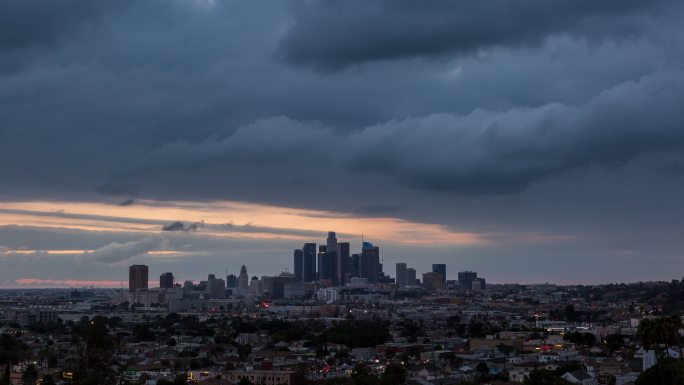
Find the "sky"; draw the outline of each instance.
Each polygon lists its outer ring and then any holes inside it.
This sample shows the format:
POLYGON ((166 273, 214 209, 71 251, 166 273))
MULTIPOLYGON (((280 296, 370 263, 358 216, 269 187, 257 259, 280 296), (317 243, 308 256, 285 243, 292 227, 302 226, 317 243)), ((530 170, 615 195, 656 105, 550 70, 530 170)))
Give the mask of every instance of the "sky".
POLYGON ((405 262, 422 274, 434 263, 447 263, 447 279, 455 279, 459 270, 474 270, 491 282, 586 284, 678 279, 684 276, 684 29, 684 3, 676 0, 483 0, 479 1, 329 0, 222 1, 218 0, 99 1, 83 0, 0 1, 0 288, 117 286, 127 281, 127 265, 148 264, 153 285, 158 275, 169 270, 180 280, 200 280, 211 274, 237 273, 244 263, 250 275, 272 275, 292 268, 292 251, 306 242, 324 243, 327 231, 334 231, 358 253, 362 238, 379 246, 386 272, 394 276, 394 263, 405 262))

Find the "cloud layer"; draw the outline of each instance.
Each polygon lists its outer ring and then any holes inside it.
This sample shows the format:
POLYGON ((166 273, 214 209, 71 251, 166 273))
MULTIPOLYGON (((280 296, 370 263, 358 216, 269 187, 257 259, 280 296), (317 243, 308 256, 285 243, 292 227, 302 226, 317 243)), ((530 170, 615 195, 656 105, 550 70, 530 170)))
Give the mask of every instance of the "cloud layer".
POLYGON ((604 37, 628 37, 637 34, 645 17, 659 14, 677 2, 670 0, 659 0, 651 2, 610 0, 599 2, 588 0, 517 1, 513 4, 505 0, 491 0, 478 2, 431 0, 418 3, 407 0, 372 0, 360 2, 338 1, 320 1, 298 2, 295 7, 293 27, 286 32, 279 51, 286 61, 299 65, 309 65, 326 71, 374 61, 418 57, 443 56, 450 54, 470 54, 482 49, 505 46, 540 45, 549 35, 566 34, 599 40, 604 37))
POLYGON ((152 251, 156 251, 167 250, 169 245, 168 239, 160 237, 149 237, 138 240, 121 243, 117 242, 110 243, 95 250, 86 252, 80 255, 78 261, 83 263, 96 262, 107 264, 123 264, 132 259, 148 253, 152 251))
MULTIPOLYGON (((540 265, 564 274, 572 270, 565 260, 597 261, 596 278, 613 266, 624 266, 623 280, 645 271, 638 258, 658 260, 662 268, 652 277, 665 277, 682 257, 682 225, 684 102, 684 4, 673 0, 431 1, 278 1, 270 3, 169 0, 161 2, 25 1, 0 1, 0 247, 0 282, 14 282, 15 278, 72 280, 73 259, 100 261, 78 267, 102 281, 119 281, 110 265, 157 261, 147 251, 167 246, 184 252, 163 261, 166 267, 201 274, 193 257, 220 271, 226 266, 223 256, 241 266, 242 255, 266 269, 290 265, 291 249, 306 239, 319 240, 325 231, 336 230, 350 240, 360 233, 383 238, 387 261, 444 262, 459 268, 482 268, 505 276, 512 257, 525 263, 518 273, 547 277, 540 265), (96 250, 88 254, 20 253, 16 250, 96 250), (40 259, 44 275, 33 274, 34 261, 40 259)), ((575 271, 577 280, 590 276, 585 272, 575 271)))

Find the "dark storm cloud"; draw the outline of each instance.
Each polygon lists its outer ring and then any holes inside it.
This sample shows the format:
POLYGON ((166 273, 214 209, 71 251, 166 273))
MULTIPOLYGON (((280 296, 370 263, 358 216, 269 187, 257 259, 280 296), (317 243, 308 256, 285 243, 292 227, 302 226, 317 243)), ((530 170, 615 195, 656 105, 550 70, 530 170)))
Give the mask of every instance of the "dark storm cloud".
POLYGON ((282 40, 279 53, 288 62, 299 65, 307 65, 327 70, 339 69, 350 65, 379 60, 450 54, 467 54, 482 48, 538 44, 550 35, 567 33, 593 39, 609 36, 633 35, 645 17, 662 11, 667 4, 674 4, 675 0, 642 1, 638 0, 607 0, 603 1, 585 0, 521 0, 513 2, 506 0, 468 1, 432 0, 427 1, 393 0, 342 1, 310 1, 293 3, 294 17, 293 25, 282 40))
POLYGON ((65 0, 58 1, 46 0, 25 1, 21 0, 3 0, 0 4, 0 50, 11 49, 22 49, 34 46, 50 46, 68 38, 73 33, 80 33, 82 28, 95 27, 105 15, 120 8, 124 8, 132 4, 130 0, 113 1, 65 0))
MULTIPOLYGON (((664 72, 625 83, 600 93, 583 106, 572 106, 554 103, 532 108, 519 108, 501 112, 478 110, 466 115, 437 114, 394 121, 365 128, 352 133, 340 133, 333 130, 281 118, 261 121, 254 125, 240 128, 230 137, 194 144, 177 142, 151 154, 133 173, 156 174, 171 166, 176 172, 181 168, 194 170, 221 165, 227 169, 236 164, 242 164, 244 174, 260 171, 262 175, 275 178, 283 165, 316 173, 319 168, 335 174, 376 173, 409 187, 427 190, 443 190, 461 194, 500 194, 520 191, 533 182, 580 167, 595 165, 609 168, 619 166, 642 154, 662 150, 684 150, 684 108, 684 75, 679 72, 664 72), (306 152, 298 151, 302 147, 310 149, 306 152), (308 163, 312 156, 318 162, 308 163)), ((214 188, 222 188, 218 181, 214 188)))

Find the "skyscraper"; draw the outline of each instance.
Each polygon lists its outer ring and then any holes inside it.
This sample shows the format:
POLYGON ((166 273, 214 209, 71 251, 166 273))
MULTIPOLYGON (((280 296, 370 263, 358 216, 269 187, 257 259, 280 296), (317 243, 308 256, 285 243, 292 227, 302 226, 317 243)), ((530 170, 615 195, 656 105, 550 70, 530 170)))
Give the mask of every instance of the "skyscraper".
POLYGON ((174 277, 172 273, 170 272, 165 272, 167 273, 163 273, 160 277, 160 282, 159 286, 160 288, 165 289, 173 288, 174 284, 174 277))
POLYGON ((408 281, 407 263, 396 263, 396 282, 398 286, 406 286, 408 281))
POLYGON ((317 260, 317 280, 325 279, 323 278, 324 272, 323 273, 324 266, 324 258, 327 250, 327 246, 325 245, 319 245, 318 249, 317 260))
POLYGON ((432 272, 438 273, 442 274, 443 280, 443 286, 446 287, 446 264, 433 264, 432 267, 432 272))
POLYGON ((328 232, 328 235, 326 243, 326 247, 327 251, 335 251, 337 247, 337 242, 336 233, 331 231, 332 232, 328 232))
POLYGON ((208 276, 206 290, 212 299, 220 299, 225 298, 225 287, 226 287, 224 279, 217 279, 213 273, 208 276))
POLYGON ((350 266, 350 271, 353 277, 361 277, 360 268, 361 254, 353 254, 350 258, 351 268, 350 266))
POLYGON ((295 280, 298 282, 304 282, 304 254, 303 250, 299 249, 295 249, 293 254, 294 260, 294 270, 295 280))
POLYGON ((407 271, 407 285, 414 286, 416 285, 416 281, 417 277, 416 274, 416 270, 413 268, 408 268, 407 271))
POLYGON ((131 265, 129 268, 129 291, 133 292, 145 289, 148 289, 148 266, 144 265, 131 265))
POLYGON ((303 255, 303 278, 304 282, 312 282, 316 280, 316 243, 305 243, 302 249, 303 255))
POLYGON ((238 281, 237 277, 233 274, 228 274, 226 277, 226 284, 227 288, 236 288, 238 285, 238 281))
POLYGON ((245 295, 248 293, 249 289, 249 277, 245 265, 242 265, 238 279, 238 283, 240 292, 241 294, 245 295))
POLYGON ((472 288, 472 284, 473 280, 477 279, 477 274, 476 272, 468 271, 463 271, 458 273, 458 280, 459 286, 463 289, 467 290, 471 290, 472 288))
POLYGON ((336 270, 336 284, 342 286, 346 284, 348 280, 349 273, 350 259, 350 244, 347 242, 342 242, 337 244, 335 259, 336 265, 335 272, 336 270))
POLYGON ((363 242, 362 252, 360 260, 360 277, 367 278, 369 283, 376 283, 379 281, 380 275, 379 248, 368 242, 363 242))
POLYGON ((331 231, 332 232, 328 232, 328 236, 326 242, 326 252, 323 259, 324 266, 323 267, 323 279, 331 280, 334 285, 339 285, 340 283, 338 279, 338 269, 337 242, 336 233, 331 231))
POLYGON ((319 280, 328 280, 334 283, 337 279, 336 268, 336 251, 327 251, 319 253, 318 257, 319 267, 319 280))

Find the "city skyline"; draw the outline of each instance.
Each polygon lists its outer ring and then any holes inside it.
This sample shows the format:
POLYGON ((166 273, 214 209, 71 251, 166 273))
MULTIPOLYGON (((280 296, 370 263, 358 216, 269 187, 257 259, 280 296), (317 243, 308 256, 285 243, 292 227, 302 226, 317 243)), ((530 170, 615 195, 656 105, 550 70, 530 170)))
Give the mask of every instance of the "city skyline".
MULTIPOLYGON (((386 274, 402 261, 422 273, 433 272, 432 265, 447 264, 447 280, 466 270, 482 272, 489 282, 585 284, 669 280, 682 277, 684 220, 684 54, 684 4, 675 0, 586 2, 562 0, 527 2, 508 9, 498 0, 481 3, 426 1, 419 5, 400 1, 329 2, 280 0, 270 3, 197 0, 171 0, 159 3, 9 0, 0 2, 0 210, 0 288, 118 286, 127 280, 121 268, 135 264, 151 266, 150 277, 171 271, 180 279, 196 279, 248 264, 256 276, 267 275, 292 266, 293 252, 307 242, 323 243, 329 230, 358 250, 364 239, 382 247, 386 274)), ((343 264, 334 269, 343 281, 343 264)))

